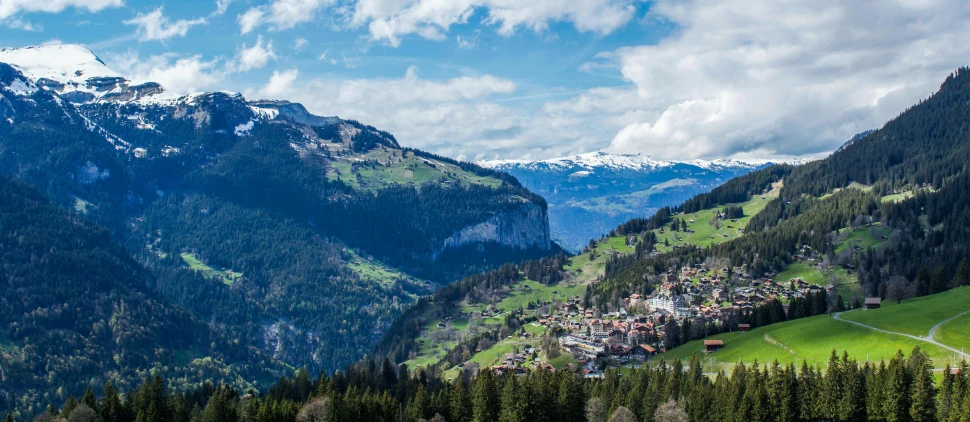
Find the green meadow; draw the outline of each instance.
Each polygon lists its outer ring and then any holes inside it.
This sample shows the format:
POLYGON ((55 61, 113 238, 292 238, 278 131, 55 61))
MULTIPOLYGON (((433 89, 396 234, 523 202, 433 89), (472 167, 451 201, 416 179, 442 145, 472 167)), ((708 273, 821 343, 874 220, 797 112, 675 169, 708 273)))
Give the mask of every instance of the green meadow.
MULTIPOLYGON (((728 369, 739 361, 769 363, 776 360, 783 364, 807 362, 811 364, 824 365, 833 349, 840 355, 844 352, 861 361, 867 358, 871 361, 887 360, 899 350, 908 354, 916 345, 928 352, 939 369, 953 360, 953 353, 930 343, 899 335, 876 331, 843 321, 839 321, 828 315, 821 315, 757 328, 746 333, 732 332, 708 337, 723 340, 725 347, 713 353, 705 353, 702 340, 693 341, 660 355, 668 360, 677 359, 688 361, 694 353, 701 356, 706 365, 712 365, 715 371, 720 368, 728 369)), ((842 318, 885 330, 925 337, 934 325, 970 309, 970 287, 963 287, 938 294, 909 300, 898 305, 884 302, 883 308, 872 310, 858 310, 842 313, 842 318)), ((970 313, 942 325, 936 335, 936 340, 952 347, 970 347, 970 313)))

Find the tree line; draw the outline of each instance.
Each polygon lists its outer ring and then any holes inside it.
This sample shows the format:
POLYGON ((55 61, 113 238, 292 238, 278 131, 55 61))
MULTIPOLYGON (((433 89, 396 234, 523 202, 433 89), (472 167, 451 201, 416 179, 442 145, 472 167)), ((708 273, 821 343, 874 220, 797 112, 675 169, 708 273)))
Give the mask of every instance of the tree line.
POLYGON ((158 421, 190 422, 195 421, 395 421, 506 422, 529 421, 569 422, 780 421, 963 421, 970 417, 970 382, 967 363, 945 368, 940 382, 934 382, 933 363, 925 352, 916 347, 907 357, 900 351, 888 361, 860 362, 833 350, 826 365, 737 363, 728 374, 722 369, 712 374, 705 373, 702 361, 695 355, 686 366, 680 361, 651 363, 624 375, 612 370, 602 379, 586 379, 574 372, 535 370, 524 376, 498 375, 487 369, 475 376, 447 381, 389 363, 362 362, 332 376, 321 375, 314 380, 302 369, 291 378, 282 378, 264 393, 249 392, 243 395, 231 388, 208 385, 192 390, 172 390, 161 377, 149 377, 137 388, 120 394, 109 382, 99 396, 89 390, 80 399, 70 398, 60 406, 50 406, 34 420, 101 421, 105 422, 158 421))

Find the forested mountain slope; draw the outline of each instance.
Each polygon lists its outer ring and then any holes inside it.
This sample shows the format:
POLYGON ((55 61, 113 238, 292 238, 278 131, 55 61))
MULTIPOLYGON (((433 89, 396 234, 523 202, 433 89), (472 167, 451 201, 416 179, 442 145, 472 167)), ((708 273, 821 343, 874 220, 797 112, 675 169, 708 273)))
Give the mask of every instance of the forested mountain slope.
MULTIPOLYGON (((623 356, 611 351, 646 344, 657 352, 712 335, 737 330, 741 322, 753 328, 861 306, 866 296, 893 300, 939 293, 970 284, 970 195, 970 173, 965 165, 970 157, 970 71, 962 68, 946 79, 936 94, 825 159, 799 166, 778 165, 746 174, 674 207, 661 208, 653 217, 630 220, 586 248, 581 255, 543 263, 529 262, 488 274, 482 280, 456 285, 426 300, 423 307, 406 312, 382 343, 376 355, 447 370, 492 365, 535 368, 549 363, 561 370, 566 364, 586 361, 559 355, 556 338, 578 335, 589 348, 599 347, 595 360, 604 365, 618 365, 623 356), (532 277, 528 268, 542 268, 543 282, 532 277), (664 305, 657 297, 681 300, 678 305, 664 305), (629 327, 646 324, 637 334, 629 327)), ((888 358, 898 348, 912 348, 912 342, 888 342, 879 356, 888 358)))
POLYGON ((39 412, 46 404, 65 400, 67 392, 82 392, 89 387, 100 389, 107 380, 120 389, 132 389, 149 371, 167 377, 173 387, 184 388, 199 386, 206 381, 251 386, 256 381, 267 382, 287 372, 256 348, 248 347, 211 329, 208 325, 171 305, 151 289, 156 279, 116 244, 105 229, 66 212, 23 183, 0 177, 0 298, 0 412, 16 409, 26 416, 39 412))
MULTIPOLYGON (((770 168, 744 176, 737 180, 784 179, 779 199, 769 202, 745 229, 756 234, 702 251, 680 252, 678 256, 695 260, 707 256, 726 257, 737 265, 749 264, 756 274, 783 270, 804 244, 834 259, 837 240, 832 231, 879 221, 893 230, 891 235, 900 238, 891 248, 875 249, 853 259, 860 267, 859 280, 869 295, 878 293, 892 274, 916 281, 942 270, 941 278, 952 279, 960 261, 968 256, 970 240, 965 221, 968 217, 965 206, 968 174, 966 164, 970 158, 970 73, 965 67, 947 78, 936 94, 907 110, 884 126, 825 159, 793 168, 787 174, 770 176, 780 170, 770 168)), ((630 281, 641 276, 648 265, 659 271, 667 266, 660 258, 647 261, 626 260, 610 267, 607 278, 630 281)), ((753 191, 724 186, 684 204, 685 209, 696 203, 725 203, 719 197, 730 193, 754 195, 760 186, 755 183, 753 191)))
POLYGON ((154 288, 170 300, 244 344, 258 348, 291 365, 308 367, 311 371, 339 369, 365 355, 400 311, 417 297, 462 276, 496 267, 503 262, 553 253, 557 247, 550 240, 545 202, 506 174, 400 146, 391 134, 355 121, 310 115, 300 104, 269 100, 249 101, 238 94, 219 92, 174 95, 153 82, 138 83, 121 78, 84 47, 67 45, 0 50, 0 174, 23 180, 50 197, 54 202, 104 226, 156 275, 154 288))

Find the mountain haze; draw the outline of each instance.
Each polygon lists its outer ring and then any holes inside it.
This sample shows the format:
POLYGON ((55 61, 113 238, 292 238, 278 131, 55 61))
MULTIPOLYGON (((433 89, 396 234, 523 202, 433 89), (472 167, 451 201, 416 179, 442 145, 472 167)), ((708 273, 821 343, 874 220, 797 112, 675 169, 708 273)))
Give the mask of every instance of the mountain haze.
POLYGON ((649 216, 662 207, 676 205, 697 194, 708 191, 732 178, 768 165, 726 160, 705 161, 699 160, 678 162, 654 160, 644 155, 622 155, 597 152, 568 157, 537 161, 507 160, 479 161, 483 167, 509 172, 529 189, 542 195, 549 203, 550 229, 553 237, 575 252, 588 245, 589 239, 596 239, 629 219, 649 216))

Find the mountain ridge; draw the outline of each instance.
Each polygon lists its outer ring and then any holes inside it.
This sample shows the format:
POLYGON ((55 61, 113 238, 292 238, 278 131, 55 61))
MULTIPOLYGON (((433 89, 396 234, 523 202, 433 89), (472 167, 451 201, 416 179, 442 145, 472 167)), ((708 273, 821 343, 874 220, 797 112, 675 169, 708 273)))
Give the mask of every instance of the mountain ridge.
POLYGON ((220 91, 176 95, 155 82, 131 81, 108 70, 92 51, 77 45, 6 50, 0 56, 0 174, 28 183, 74 215, 104 225, 118 242, 155 276, 153 290, 241 345, 257 348, 278 363, 315 371, 340 369, 367 353, 409 302, 455 279, 512 261, 542 256, 559 250, 548 235, 547 203, 507 174, 401 146, 390 133, 353 120, 312 115, 300 104, 279 100, 249 100, 239 93, 220 91), (49 53, 64 50, 66 59, 49 53))

